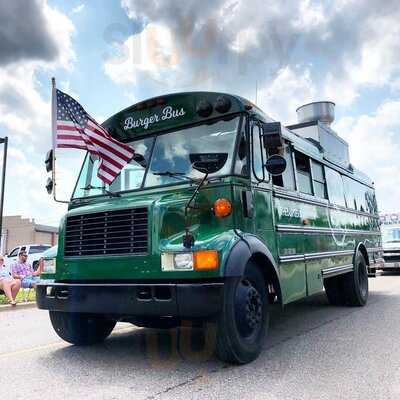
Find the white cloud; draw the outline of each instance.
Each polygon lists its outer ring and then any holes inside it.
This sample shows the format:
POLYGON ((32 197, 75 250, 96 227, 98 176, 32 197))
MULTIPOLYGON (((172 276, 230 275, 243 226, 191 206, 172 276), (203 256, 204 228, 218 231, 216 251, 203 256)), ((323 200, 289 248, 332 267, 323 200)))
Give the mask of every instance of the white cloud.
POLYGON ((105 71, 111 78, 114 82, 122 84, 129 83, 137 84, 138 75, 142 72, 146 72, 154 81, 161 81, 164 74, 172 75, 178 66, 178 54, 172 36, 171 30, 165 26, 158 24, 148 24, 144 30, 137 34, 129 37, 121 44, 116 44, 119 55, 107 60, 104 66, 105 71))
POLYGON ((79 5, 73 8, 71 12, 73 13, 71 14, 76 14, 80 13, 84 10, 85 6, 86 5, 82 3, 82 4, 79 5))
POLYGON ((170 0, 121 0, 130 18, 144 24, 143 31, 129 38, 124 44, 121 56, 105 62, 105 71, 115 83, 142 86, 151 91, 160 91, 160 83, 169 90, 198 88, 202 85, 242 94, 258 80, 260 87, 268 88, 286 67, 302 76, 308 72, 314 88, 319 94, 345 106, 351 106, 364 88, 389 86, 398 72, 400 53, 400 29, 398 23, 400 11, 395 0, 389 0, 383 4, 377 0, 364 1, 344 0, 325 2, 306 0, 285 3, 285 8, 277 1, 252 0, 251 7, 248 2, 229 0, 203 1, 189 0, 183 3, 170 0), (145 47, 148 27, 166 29, 165 34, 152 36, 153 40, 151 47, 145 47), (130 54, 135 39, 142 45, 138 53, 130 54), (150 49, 155 49, 159 58, 146 54, 150 49))
POLYGON ((56 56, 51 59, 31 58, 0 68, 0 125, 3 134, 9 137, 9 153, 7 169, 7 188, 5 196, 5 214, 20 214, 41 219, 56 221, 65 210, 65 206, 58 206, 46 193, 44 187, 47 176, 44 167, 44 154, 51 146, 51 110, 49 98, 44 98, 41 94, 41 87, 35 76, 39 71, 49 76, 48 92, 50 95, 50 75, 57 68, 71 69, 76 58, 72 43, 72 39, 75 29, 69 18, 58 10, 48 5, 46 1, 40 0, 38 3, 46 25, 45 31, 52 37, 56 39, 57 49, 56 56))
POLYGON ((72 43, 72 36, 75 32, 75 28, 71 20, 64 14, 55 8, 50 7, 47 2, 43 2, 43 11, 48 30, 51 36, 56 39, 59 52, 58 58, 51 64, 47 63, 42 65, 48 67, 62 67, 71 69, 76 58, 72 43))
POLYGON ((398 211, 398 200, 400 197, 400 121, 398 117, 400 113, 400 100, 388 101, 380 105, 376 112, 356 117, 346 117, 341 119, 334 125, 334 129, 349 142, 351 162, 358 168, 365 172, 374 180, 377 193, 379 207, 382 212, 398 211))
POLYGON ((276 79, 272 81, 261 90, 258 97, 259 99, 258 105, 264 110, 273 118, 281 121, 286 125, 290 122, 297 123, 296 110, 301 105, 317 100, 317 91, 313 84, 309 70, 301 71, 287 67, 280 70, 277 75, 276 79))
POLYGON ((79 101, 79 94, 72 89, 70 81, 61 81, 55 84, 61 89, 59 90, 61 90, 66 93, 70 96, 79 101))

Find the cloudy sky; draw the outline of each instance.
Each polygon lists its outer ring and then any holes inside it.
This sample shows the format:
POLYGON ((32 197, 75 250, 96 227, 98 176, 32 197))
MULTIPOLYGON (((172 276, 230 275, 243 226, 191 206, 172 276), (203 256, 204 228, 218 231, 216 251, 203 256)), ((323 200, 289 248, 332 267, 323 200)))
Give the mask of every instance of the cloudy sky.
MULTIPOLYGON (((349 142, 352 163, 370 175, 375 182, 380 210, 386 212, 398 210, 400 195, 400 24, 400 8, 395 0, 339 0, 325 1, 299 0, 123 0, 119 1, 81 0, 0 0, 0 136, 8 136, 10 140, 5 208, 5 215, 18 214, 35 218, 40 222, 56 225, 66 206, 54 204, 43 188, 47 176, 43 164, 44 154, 50 146, 50 78, 55 75, 59 87, 78 99, 87 110, 100 121, 137 101, 163 93, 193 90, 211 90, 237 93, 254 101, 258 90, 257 102, 270 116, 287 124, 296 122, 295 108, 304 103, 321 100, 332 100, 337 104, 334 129, 349 142)), ((71 168, 63 169, 64 177, 74 178, 76 162, 70 163, 71 168)))

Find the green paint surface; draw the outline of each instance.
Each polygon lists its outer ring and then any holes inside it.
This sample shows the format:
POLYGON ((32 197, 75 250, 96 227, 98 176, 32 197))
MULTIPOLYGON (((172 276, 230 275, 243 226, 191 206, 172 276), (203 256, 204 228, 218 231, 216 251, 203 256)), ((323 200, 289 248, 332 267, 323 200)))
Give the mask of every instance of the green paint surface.
MULTIPOLYGON (((256 183, 246 176, 239 177, 232 174, 209 183, 201 189, 195 203, 196 209, 190 211, 190 230, 195 238, 195 246, 190 250, 211 249, 218 251, 220 267, 216 270, 203 272, 191 271, 165 272, 161 270, 161 252, 185 252, 182 242, 185 229, 184 207, 195 190, 195 185, 187 183, 150 188, 123 193, 120 197, 99 196, 72 202, 67 215, 61 222, 55 280, 60 281, 101 281, 154 280, 159 281, 188 279, 192 280, 215 279, 222 277, 225 263, 231 249, 239 239, 238 231, 256 236, 270 250, 278 269, 284 304, 320 291, 323 287, 321 269, 352 263, 352 255, 328 256, 313 260, 307 260, 307 254, 341 251, 354 251, 360 243, 371 249, 382 246, 377 216, 349 211, 329 204, 327 200, 320 200, 291 191, 275 188, 271 182, 256 183), (80 257, 64 257, 65 224, 67 216, 95 213, 135 207, 147 207, 149 216, 148 233, 148 254, 80 257), (218 219, 212 212, 213 203, 220 198, 228 199, 233 204, 232 215, 218 219), (244 213, 243 192, 250 192, 253 206, 253 216, 248 218, 244 213), (294 261, 281 262, 281 257, 301 257, 294 261), (324 232, 305 232, 305 228, 314 229, 324 229, 324 232), (279 231, 280 226, 284 228, 293 227, 298 231, 279 231)), ((120 140, 128 141, 134 138, 210 120, 225 117, 214 110, 206 119, 198 116, 196 108, 200 100, 205 99, 213 105, 221 94, 201 92, 164 96, 128 108, 106 121, 104 125, 120 140), (185 111, 174 118, 162 120, 164 107, 185 111), (130 121, 139 121, 139 126, 128 128, 130 121)), ((250 110, 250 103, 236 96, 228 96, 232 106, 226 116, 237 113, 264 121, 269 120, 263 113, 254 107, 250 110)), ((285 138, 307 154, 322 162, 322 156, 312 144, 288 131, 284 131, 285 138)), ((360 174, 357 178, 366 182, 364 176, 360 174)), ((371 251, 371 257, 375 257, 375 252, 371 251)))

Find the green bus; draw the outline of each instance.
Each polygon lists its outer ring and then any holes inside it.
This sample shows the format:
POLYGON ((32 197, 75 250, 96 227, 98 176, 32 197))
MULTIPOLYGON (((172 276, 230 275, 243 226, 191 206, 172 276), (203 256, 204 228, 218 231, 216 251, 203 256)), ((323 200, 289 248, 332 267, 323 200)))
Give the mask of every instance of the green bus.
POLYGON ((114 138, 131 145, 136 153, 133 159, 110 186, 104 186, 96 175, 99 160, 88 154, 82 166, 67 212, 60 225, 57 259, 52 271, 48 269, 37 289, 38 308, 49 310, 51 323, 60 338, 77 345, 88 345, 102 341, 111 333, 117 321, 125 321, 143 327, 167 328, 180 326, 185 321, 215 323, 216 355, 222 360, 239 364, 253 361, 259 354, 267 335, 269 315, 273 303, 284 305, 325 290, 330 303, 335 305, 364 306, 368 297, 368 277, 382 261, 380 226, 373 185, 370 179, 350 165, 347 144, 328 126, 332 119, 333 103, 314 103, 298 110, 303 115, 299 124, 287 127, 271 119, 255 105, 239 96, 209 92, 189 92, 162 96, 138 103, 109 118, 103 125, 114 138))

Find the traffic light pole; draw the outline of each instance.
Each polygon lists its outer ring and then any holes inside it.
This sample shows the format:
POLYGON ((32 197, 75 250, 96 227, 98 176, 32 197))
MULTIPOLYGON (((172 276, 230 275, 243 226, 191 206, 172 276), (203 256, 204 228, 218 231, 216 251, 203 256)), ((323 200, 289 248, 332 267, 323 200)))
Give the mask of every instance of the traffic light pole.
POLYGON ((4 144, 3 159, 2 178, 1 185, 0 206, 0 241, 1 243, 2 233, 3 212, 4 200, 5 183, 6 173, 7 156, 8 142, 8 137, 3 137, 5 138, 0 138, 0 144, 4 144))

